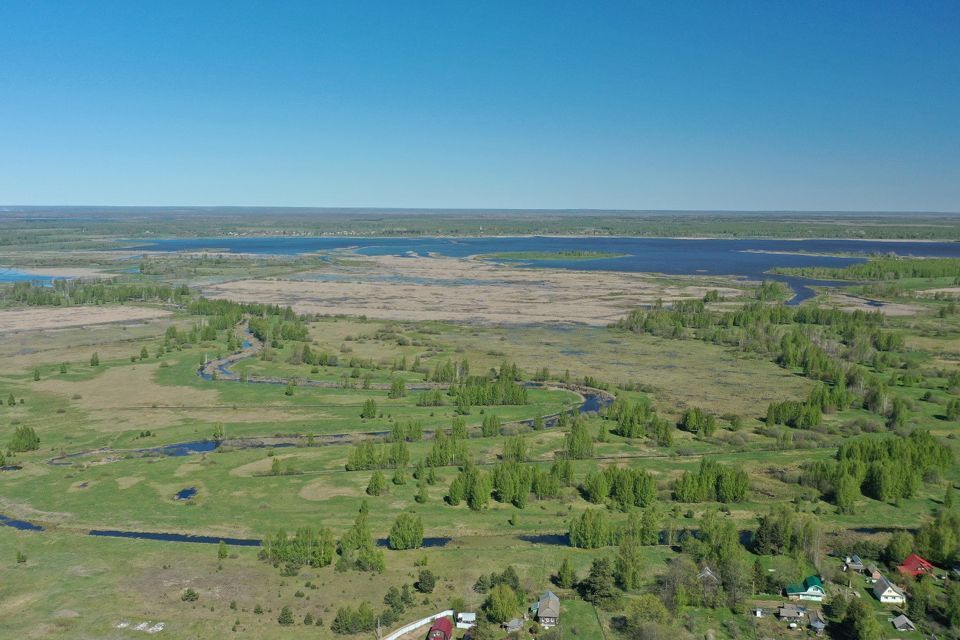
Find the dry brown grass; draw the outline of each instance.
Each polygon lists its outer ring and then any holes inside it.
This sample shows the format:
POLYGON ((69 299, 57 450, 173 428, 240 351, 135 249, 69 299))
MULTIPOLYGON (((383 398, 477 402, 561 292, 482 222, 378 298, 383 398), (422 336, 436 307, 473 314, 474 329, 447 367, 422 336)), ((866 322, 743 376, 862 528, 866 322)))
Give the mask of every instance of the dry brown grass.
POLYGON ((916 315, 924 311, 923 307, 899 303, 893 303, 883 302, 878 306, 874 306, 870 304, 864 299, 846 294, 834 292, 830 292, 825 299, 826 306, 834 307, 840 310, 849 312, 858 310, 865 311, 879 311, 885 315, 892 316, 907 316, 916 315))
POLYGON ((145 479, 143 476, 127 476, 123 477, 116 478, 117 485, 120 490, 128 489, 134 486, 145 479))
POLYGON ((719 288, 724 296, 740 295, 739 289, 710 286, 691 278, 686 285, 681 277, 667 283, 647 274, 608 272, 603 273, 556 269, 524 269, 494 264, 480 260, 437 257, 382 257, 357 259, 367 267, 349 271, 356 281, 245 280, 208 286, 202 291, 207 297, 290 305, 299 312, 326 314, 366 315, 370 317, 399 320, 445 320, 500 324, 524 324, 548 322, 566 322, 603 326, 622 316, 629 309, 661 299, 701 298, 708 289, 719 288), (387 282, 371 279, 370 275, 418 279, 423 282, 387 282))
POLYGON ((0 311, 0 333, 15 332, 24 332, 92 325, 149 320, 169 316, 170 312, 163 309, 123 305, 123 306, 36 307, 0 311))
POLYGON ((310 482, 301 488, 298 494, 300 498, 311 501, 323 501, 331 498, 340 496, 353 497, 360 497, 364 495, 363 489, 358 486, 346 486, 343 482, 343 478, 322 477, 310 482))

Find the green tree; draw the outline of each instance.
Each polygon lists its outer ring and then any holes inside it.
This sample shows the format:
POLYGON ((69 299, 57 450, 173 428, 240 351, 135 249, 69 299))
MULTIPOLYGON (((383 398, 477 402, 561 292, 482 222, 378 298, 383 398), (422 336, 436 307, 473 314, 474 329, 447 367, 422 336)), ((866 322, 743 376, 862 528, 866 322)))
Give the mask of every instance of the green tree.
POLYGON ((653 594, 645 593, 634 599, 626 615, 626 624, 628 635, 632 635, 631 631, 635 633, 647 624, 668 624, 673 617, 670 612, 659 598, 653 594))
POLYGON ((576 582, 576 576, 569 558, 564 558, 558 571, 557 578, 557 582, 558 586, 568 589, 573 588, 576 582))
POLYGON ((908 531, 897 531, 890 537, 885 548, 884 556, 888 563, 892 565, 897 565, 903 561, 909 554, 913 552, 914 544, 914 538, 908 531))
POLYGON ((950 581, 945 590, 946 603, 944 609, 944 614, 953 629, 960 628, 960 582, 954 581, 950 581))
POLYGON ((146 346, 141 347, 140 356, 140 360, 145 360, 149 358, 149 354, 148 350, 146 346))
POLYGON ((837 482, 835 493, 835 501, 840 513, 851 515, 856 513, 856 503, 861 495, 859 482, 853 476, 848 473, 842 473, 837 482))
POLYGON ((278 623, 283 626, 289 626, 294 624, 294 617, 292 611, 290 607, 285 605, 282 608, 280 613, 278 617, 278 623))
POLYGON ((925 619, 936 597, 930 576, 923 576, 910 587, 910 597, 907 602, 907 615, 913 620, 919 622, 925 619))
POLYGON ((614 572, 614 567, 608 558, 600 558, 593 559, 589 573, 579 586, 582 597, 586 600, 602 608, 615 605, 619 598, 615 583, 614 572))
POLYGON ((40 440, 33 428, 25 425, 21 425, 16 427, 9 443, 8 449, 13 452, 23 452, 37 450, 39 447, 40 440))
POLYGON ((33 380, 35 381, 39 381, 40 379, 40 372, 39 368, 35 368, 33 372, 33 380))
POLYGON ((420 517, 411 513, 404 512, 397 517, 389 533, 388 542, 390 549, 399 550, 415 549, 421 547, 423 543, 423 525, 420 517))
POLYGON ((379 496, 386 492, 386 480, 384 474, 379 469, 374 471, 369 481, 366 491, 367 494, 373 496, 379 496))
POLYGON ((615 577, 619 587, 627 591, 636 589, 640 584, 644 576, 642 551, 641 546, 634 536, 625 536, 619 546, 615 564, 615 577))
POLYGON ((843 626, 847 632, 846 637, 856 640, 882 640, 883 632, 871 607, 860 599, 854 599, 849 605, 843 626))
POLYGON ((398 377, 396 377, 391 380, 391 386, 388 395, 389 398, 394 399, 402 398, 406 396, 406 386, 403 379, 398 377))
POLYGON ((68 369, 67 368, 67 363, 64 362, 60 364, 59 371, 62 374, 66 374, 68 369))
POLYGON ((414 588, 421 593, 432 593, 435 587, 436 582, 436 578, 432 572, 428 569, 424 569, 419 572, 418 578, 414 585, 414 588))
POLYGON ((91 363, 89 363, 91 367, 98 367, 100 363, 99 356, 97 352, 95 352, 91 355, 90 362, 91 363))
POLYGON ((565 454, 568 459, 584 459, 593 458, 594 452, 593 439, 588 429, 585 421, 578 416, 573 422, 570 429, 565 438, 565 454))
POLYGON ((492 589, 484 604, 484 610, 488 619, 493 622, 501 623, 512 619, 516 614, 519 608, 518 597, 513 588, 506 584, 499 584, 492 589))
POLYGON ((368 419, 376 418, 377 414, 377 407, 376 403, 374 399, 370 398, 365 401, 362 408, 360 416, 361 418, 368 419))
POLYGON ((193 602, 199 600, 199 595, 193 588, 188 588, 182 592, 181 596, 181 600, 185 602, 193 602))
POLYGON ((218 559, 222 560, 228 558, 228 550, 227 546, 223 540, 220 540, 218 546, 218 559))

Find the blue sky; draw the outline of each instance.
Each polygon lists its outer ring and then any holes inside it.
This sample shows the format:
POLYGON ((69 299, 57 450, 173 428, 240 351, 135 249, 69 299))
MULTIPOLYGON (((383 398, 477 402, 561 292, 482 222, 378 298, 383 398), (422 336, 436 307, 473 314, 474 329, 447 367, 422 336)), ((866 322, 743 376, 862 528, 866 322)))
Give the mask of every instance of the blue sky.
POLYGON ((960 211, 960 2, 630 2, 500 1, 184 2, 19 2, 0 2, 0 204, 385 206, 402 207, 705 209, 914 210, 960 211))

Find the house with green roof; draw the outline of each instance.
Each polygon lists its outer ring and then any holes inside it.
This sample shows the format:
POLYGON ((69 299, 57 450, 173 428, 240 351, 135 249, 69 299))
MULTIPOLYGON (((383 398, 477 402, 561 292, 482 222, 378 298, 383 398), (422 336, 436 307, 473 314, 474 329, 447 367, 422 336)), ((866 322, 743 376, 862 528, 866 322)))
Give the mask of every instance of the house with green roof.
POLYGON ((796 584, 788 585, 785 589, 785 595, 791 600, 806 600, 810 601, 821 602, 826 596, 825 588, 819 577, 815 576, 809 576, 804 580, 802 584, 796 584))

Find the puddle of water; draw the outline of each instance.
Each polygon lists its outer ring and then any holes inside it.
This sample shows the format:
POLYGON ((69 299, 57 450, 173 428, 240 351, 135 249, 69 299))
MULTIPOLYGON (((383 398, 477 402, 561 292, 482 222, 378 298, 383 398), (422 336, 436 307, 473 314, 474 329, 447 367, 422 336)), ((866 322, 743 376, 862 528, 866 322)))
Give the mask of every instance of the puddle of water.
POLYGON ((208 440, 165 445, 160 447, 140 450, 139 452, 148 454, 153 453, 174 457, 180 457, 195 453, 202 453, 211 452, 218 448, 220 444, 218 441, 208 440))
POLYGON ((212 544, 218 544, 222 540, 225 544, 233 546, 260 546, 262 541, 255 539, 249 539, 195 535, 164 533, 141 532, 110 530, 91 530, 88 535, 100 537, 113 537, 172 542, 212 544))
MULTIPOLYGON (((421 546, 423 548, 433 548, 444 547, 452 541, 452 538, 448 537, 425 537, 421 546)), ((384 547, 390 546, 387 538, 381 538, 376 541, 377 546, 384 547)))
POLYGON ((41 531, 45 529, 41 526, 26 521, 13 519, 0 514, 0 525, 14 528, 23 531, 41 531))
POLYGON ((568 534, 538 534, 536 535, 518 535, 517 538, 523 541, 532 543, 533 544, 569 546, 569 538, 568 534))
POLYGON ((176 493, 174 499, 182 501, 188 500, 193 497, 197 494, 197 489, 194 487, 189 487, 182 490, 176 493))

